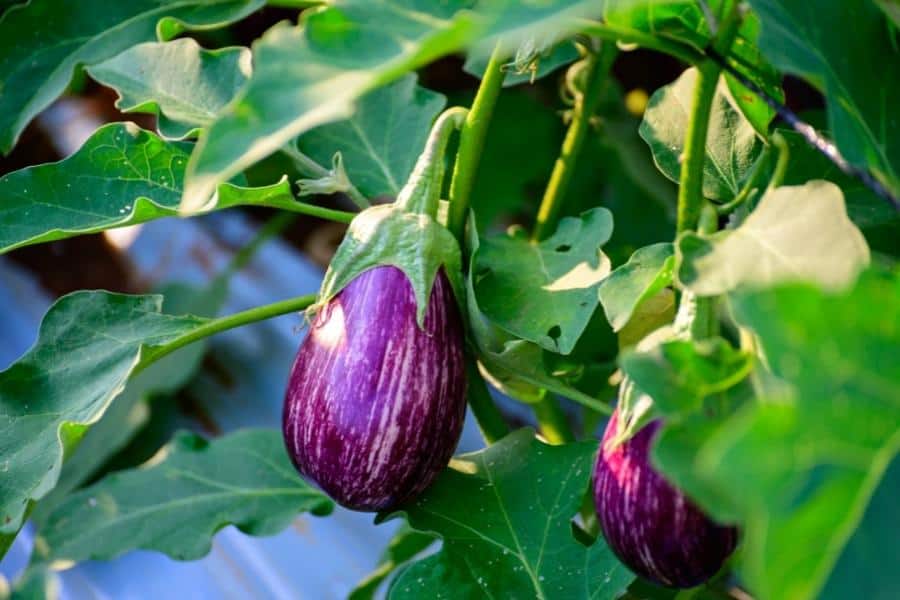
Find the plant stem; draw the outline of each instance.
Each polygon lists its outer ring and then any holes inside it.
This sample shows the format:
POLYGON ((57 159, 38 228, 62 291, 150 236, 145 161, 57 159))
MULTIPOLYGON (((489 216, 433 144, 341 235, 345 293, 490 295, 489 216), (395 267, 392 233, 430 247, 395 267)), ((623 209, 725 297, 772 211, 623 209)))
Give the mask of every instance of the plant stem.
POLYGON ((302 311, 315 302, 318 294, 309 294, 257 307, 222 317, 211 319, 190 331, 165 344, 148 349, 145 353, 137 367, 132 371, 131 378, 154 362, 183 347, 199 340, 230 329, 289 313, 302 311))
POLYGON ((464 231, 474 183, 488 128, 504 79, 503 61, 504 55, 499 42, 494 49, 487 66, 476 95, 461 131, 459 147, 456 159, 449 191, 449 205, 448 228, 462 245, 464 231))
POLYGON ((635 45, 668 54, 681 61, 688 64, 697 64, 703 60, 703 55, 692 47, 668 39, 625 27, 581 18, 578 22, 581 32, 599 39, 635 45))
MULTIPOLYGON (((706 58, 698 66, 698 73, 684 150, 684 159, 682 163, 679 186, 676 231, 679 233, 696 229, 704 201, 702 190, 706 152, 706 143, 709 125, 709 118, 721 70, 719 66, 714 60, 706 58)), ((713 46, 717 51, 727 53, 737 33, 740 22, 740 12, 733 3, 721 25, 713 46)))
POLYGON ((545 394, 540 401, 532 405, 542 435, 550 444, 559 445, 575 441, 575 437, 564 412, 557 401, 550 394, 545 394))
POLYGON ((763 176, 767 170, 772 155, 771 146, 768 146, 764 151, 757 161, 749 177, 737 195, 731 200, 724 204, 716 206, 716 211, 721 215, 726 215, 732 212, 738 207, 753 196, 758 189, 763 176))
POLYGON ((306 203, 293 199, 289 199, 281 197, 261 203, 258 205, 278 209, 300 214, 308 215, 332 221, 344 223, 350 223, 356 215, 355 213, 339 210, 330 209, 323 207, 306 203))
POLYGON ((781 185, 787 170, 790 157, 790 151, 786 140, 780 133, 776 132, 770 138, 773 145, 777 147, 778 151, 778 156, 774 170, 769 182, 767 189, 771 190, 781 185))
POLYGON ((604 43, 598 51, 589 50, 585 65, 586 78, 583 90, 575 98, 572 119, 563 142, 560 154, 555 163, 537 215, 535 227, 532 233, 532 240, 537 242, 547 237, 555 226, 570 183, 594 113, 604 88, 608 83, 608 74, 617 54, 617 49, 613 43, 604 43))
POLYGON ((468 381, 468 402, 483 437, 489 446, 509 433, 509 427, 504 418, 496 406, 491 396, 486 383, 478 370, 474 357, 467 356, 466 362, 468 381))
MULTIPOLYGON (((292 159, 297 170, 304 176, 314 178, 322 178, 330 176, 330 171, 303 153, 295 146, 295 142, 292 141, 281 148, 281 152, 292 159)), ((370 201, 350 182, 349 187, 343 191, 360 209, 364 209, 370 206, 370 201)))

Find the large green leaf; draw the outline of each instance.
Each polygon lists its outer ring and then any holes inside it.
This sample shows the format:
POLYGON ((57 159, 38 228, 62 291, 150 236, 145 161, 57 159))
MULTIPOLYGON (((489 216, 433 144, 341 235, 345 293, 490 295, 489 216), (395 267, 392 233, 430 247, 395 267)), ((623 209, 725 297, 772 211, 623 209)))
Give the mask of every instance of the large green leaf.
MULTIPOLYGON (((726 200, 736 195, 762 148, 762 144, 753 127, 736 105, 733 97, 724 79, 720 78, 709 117, 709 127, 705 149, 703 193, 706 198, 726 200)), ((689 68, 675 82, 664 87, 654 93, 650 100, 640 127, 640 136, 650 145, 657 167, 674 182, 679 180, 682 156, 691 113, 698 72, 696 68, 689 68)))
MULTIPOLYGON (((722 518, 737 518, 743 527, 744 549, 738 566, 755 597, 797 600, 815 597, 862 517, 873 492, 900 447, 900 369, 895 356, 900 343, 900 276, 866 271, 853 289, 840 295, 829 294, 809 285, 793 284, 738 296, 733 301, 734 316, 757 335, 761 350, 776 376, 790 384, 778 393, 766 393, 759 403, 747 404, 732 417, 665 428, 654 451, 660 467, 706 509, 722 518)), ((853 578, 868 578, 866 571, 859 571, 853 578)))
POLYGON ((197 135, 201 127, 208 126, 225 105, 231 100, 250 75, 251 67, 251 55, 249 49, 236 47, 210 51, 202 49, 192 38, 183 38, 171 42, 139 44, 112 58, 87 69, 91 77, 103 84, 116 89, 120 96, 115 105, 124 112, 149 112, 158 115, 158 129, 163 137, 170 139, 181 139, 197 135))
MULTIPOLYGON (((74 489, 96 475, 109 459, 129 443, 135 435, 151 419, 149 402, 152 396, 173 393, 186 384, 199 367, 206 351, 205 341, 198 341, 167 356, 145 368, 128 381, 123 392, 108 408, 97 422, 91 426, 70 456, 66 456, 57 484, 49 494, 42 498, 31 514, 31 519, 39 529, 49 513, 74 489)), ((198 289, 181 283, 169 284, 158 291, 164 296, 162 311, 167 314, 188 314, 211 318, 218 313, 227 291, 227 281, 217 277, 209 287, 198 289)))
POLYGON ((420 530, 438 533, 443 539, 442 551, 412 565, 401 573, 390 588, 390 599, 444 597, 450 590, 454 598, 617 598, 634 577, 618 560, 600 538, 587 548, 573 538, 571 520, 577 512, 589 483, 596 443, 588 442, 559 446, 548 446, 535 439, 532 430, 523 428, 483 451, 457 457, 422 496, 402 508, 412 526, 420 530))
POLYGON ((110 559, 132 549, 157 550, 179 560, 196 560, 209 552, 214 534, 225 525, 234 524, 243 532, 254 535, 271 535, 283 529, 303 510, 326 515, 333 507, 331 501, 299 476, 288 458, 280 432, 273 430, 246 430, 209 442, 193 434, 179 433, 146 467, 115 473, 70 496, 49 515, 36 540, 38 560, 64 563, 95 559, 110 559))
POLYGON ((270 29, 254 46, 254 72, 247 86, 202 138, 191 161, 183 208, 189 212, 204 206, 215 191, 216 184, 225 181, 309 129, 350 116, 357 98, 440 56, 460 50, 484 33, 512 41, 553 29, 561 36, 573 26, 571 17, 589 7, 588 3, 563 0, 537 5, 506 0, 479 5, 480 14, 467 10, 473 3, 469 0, 450 0, 442 2, 423 2, 419 0, 350 0, 304 14, 298 27, 283 22, 270 29))
POLYGON ((533 342, 550 351, 566 354, 571 352, 599 303, 598 286, 610 270, 610 262, 600 249, 612 234, 612 214, 603 207, 584 212, 580 217, 562 218, 554 235, 538 244, 521 235, 502 235, 483 239, 477 252, 473 255, 474 291, 480 310, 494 323, 517 337, 533 342))
POLYGON ((300 150, 323 166, 330 165, 334 154, 340 151, 347 174, 360 191, 367 197, 396 196, 406 181, 425 142, 434 119, 447 102, 443 96, 416 85, 416 76, 409 75, 392 84, 368 93, 359 100, 353 115, 345 120, 320 126, 302 135, 297 142, 300 150))
POLYGON ((63 459, 84 435, 88 427, 100 418, 112 400, 121 393, 129 376, 140 363, 145 348, 166 343, 202 324, 205 320, 191 316, 174 316, 161 313, 161 296, 132 296, 99 292, 77 292, 57 300, 44 317, 37 342, 31 350, 0 375, 0 463, 4 476, 0 481, 0 533, 14 533, 19 527, 29 501, 44 497, 57 483, 63 459))
POLYGON ((8 152, 28 122, 64 91, 77 65, 91 65, 110 58, 136 44, 157 39, 170 39, 182 31, 217 27, 246 16, 263 5, 263 0, 130 0, 126 2, 109 2, 105 0, 85 0, 75 3, 65 0, 32 1, 24 8, 9 11, 0 18, 0 139, 0 152, 8 152))
POLYGON ((636 251, 625 264, 617 268, 603 280, 598 289, 598 295, 608 321, 614 331, 620 331, 628 322, 640 304, 657 293, 673 281, 674 253, 673 245, 668 242, 644 247, 636 251))
POLYGON ((822 90, 826 98, 830 131, 846 159, 856 165, 870 168, 881 181, 896 194, 900 194, 900 120, 896 119, 893 99, 900 97, 900 53, 883 15, 873 1, 847 2, 840 0, 809 2, 801 0, 749 0, 762 25, 758 45, 771 61, 782 70, 804 77, 822 90))
MULTIPOLYGON (((97 130, 75 154, 59 162, 29 167, 0 177, 0 253, 18 247, 138 223, 176 214, 181 195, 183 176, 190 149, 189 144, 166 141, 129 123, 111 123, 97 130)), ((290 209, 296 204, 287 180, 268 186, 249 189, 229 183, 221 184, 214 209, 245 204, 290 209)))
POLYGON ((681 283, 699 295, 717 295, 743 286, 764 286, 783 281, 813 281, 831 289, 850 284, 869 261, 869 251, 863 236, 847 216, 842 192, 836 185, 825 181, 812 181, 802 186, 783 186, 767 192, 750 216, 737 228, 705 237, 692 233, 681 235, 676 246, 680 261, 678 276, 681 283))

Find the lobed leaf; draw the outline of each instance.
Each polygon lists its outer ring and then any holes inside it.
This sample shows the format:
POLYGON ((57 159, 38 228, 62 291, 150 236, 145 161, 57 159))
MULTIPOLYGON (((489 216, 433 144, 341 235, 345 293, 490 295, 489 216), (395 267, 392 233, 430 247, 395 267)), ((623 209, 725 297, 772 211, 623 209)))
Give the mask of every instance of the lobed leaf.
POLYGON ((145 467, 117 472, 70 496, 49 515, 36 540, 39 559, 50 563, 112 558, 132 549, 156 550, 178 560, 194 560, 210 552, 213 534, 225 526, 234 523, 242 532, 254 535, 271 535, 284 529, 299 512, 308 511, 321 515, 329 513, 334 507, 330 499, 298 476, 285 451, 281 434, 274 430, 245 430, 209 442, 193 434, 181 432, 145 467))
POLYGON ((682 234, 677 243, 677 252, 680 262, 677 275, 680 282, 695 293, 704 296, 716 295, 745 286, 765 286, 784 281, 812 281, 831 289, 848 285, 869 262, 869 250, 864 238, 847 216, 842 192, 836 185, 825 181, 812 181, 802 186, 784 186, 767 192, 747 219, 737 228, 705 237, 691 233, 682 234))
POLYGON ((183 38, 171 42, 138 44, 108 60, 87 68, 88 74, 97 81, 116 90, 120 94, 115 106, 123 112, 147 112, 158 115, 157 127, 163 138, 176 140, 196 136, 202 127, 208 126, 222 109, 234 96, 251 74, 251 55, 248 49, 235 47, 216 50, 203 50, 192 38, 183 38))
POLYGON ((537 344, 550 351, 565 354, 571 352, 599 303, 598 287, 610 270, 610 262, 601 249, 612 233, 612 214, 604 208, 595 208, 579 216, 563 218, 553 236, 537 244, 522 236, 502 235, 483 239, 472 259, 473 289, 479 308, 489 320, 515 336, 537 344))
POLYGON ((594 441, 551 447, 538 441, 530 429, 521 429, 482 451, 457 457, 422 496, 402 508, 413 528, 439 534, 444 541, 440 552, 413 564, 402 572, 391 586, 389 596, 393 600, 405 598, 444 597, 449 589, 458 597, 581 598, 611 599, 619 597, 634 576, 618 562, 601 538, 587 548, 573 537, 571 519, 579 509, 589 481, 596 447, 594 441))
POLYGON ((29 502, 44 497, 56 485, 64 458, 84 435, 88 427, 100 418, 113 399, 121 393, 130 375, 138 366, 146 348, 164 344, 199 326, 205 320, 191 316, 174 316, 161 313, 161 296, 132 296, 100 292, 76 292, 60 299, 49 309, 42 322, 37 342, 24 356, 0 375, 0 468, 5 473, 0 482, 0 534, 18 531, 29 502))
MULTIPOLYGON (((112 123, 99 128, 77 152, 62 161, 25 168, 0 177, 0 253, 22 246, 130 225, 177 214, 190 146, 184 143, 164 141, 152 133, 140 129, 131 123, 112 123)), ((249 188, 229 183, 220 185, 215 204, 209 208, 222 209, 239 205, 254 205, 290 209, 296 204, 288 182, 284 179, 278 183, 258 188, 249 188)))
MULTIPOLYGON (((725 80, 720 78, 709 117, 709 127, 705 148, 703 195, 709 199, 728 200, 738 193, 745 178, 749 173, 762 148, 762 143, 752 125, 738 108, 725 80)), ((639 130, 641 136, 649 145, 658 168, 670 179, 677 182, 680 176, 681 162, 692 106, 698 71, 693 67, 688 69, 674 82, 656 91, 651 97, 639 130)))
POLYGON ((4 13, 0 19, 0 146, 0 152, 9 152, 26 125, 65 90, 77 66, 95 64, 110 58, 136 44, 149 41, 170 39, 184 30, 208 29, 222 26, 244 17, 263 6, 264 0, 225 0, 214 2, 203 0, 130 0, 126 2, 109 2, 105 0, 85 0, 75 3, 64 0, 33 1, 23 7, 4 13))

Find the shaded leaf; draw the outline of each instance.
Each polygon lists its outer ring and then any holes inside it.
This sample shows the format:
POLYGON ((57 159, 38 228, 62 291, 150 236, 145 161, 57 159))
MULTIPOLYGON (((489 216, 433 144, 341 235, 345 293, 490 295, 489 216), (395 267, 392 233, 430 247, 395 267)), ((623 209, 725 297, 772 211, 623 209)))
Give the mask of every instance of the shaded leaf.
POLYGON ((112 558, 132 549, 157 550, 179 560, 196 560, 209 552, 214 534, 225 525, 234 524, 243 532, 254 535, 271 535, 285 528, 299 512, 310 511, 316 514, 328 514, 334 506, 326 495, 309 485, 295 471, 285 451, 281 434, 274 430, 246 430, 209 442, 193 434, 181 432, 145 467, 115 473, 70 496, 50 514, 36 541, 39 559, 49 562, 112 558))
POLYGON ((29 3, 26 7, 4 13, 0 23, 0 152, 8 152, 28 122, 62 93, 70 81, 76 65, 91 65, 110 58, 136 44, 157 39, 169 39, 185 30, 219 27, 244 17, 262 6, 264 0, 227 0, 211 3, 205 0, 132 0, 112 3, 105 0, 85 0, 75 3, 64 0, 45 0, 29 3))
MULTIPOLYGON (((170 143, 129 123, 112 123, 99 128, 76 153, 62 161, 25 168, 0 177, 0 253, 17 247, 130 225, 176 214, 181 195, 183 176, 190 149, 188 144, 176 142, 170 143)), ((247 188, 229 183, 221 184, 214 208, 221 209, 239 205, 254 205, 290 209, 295 202, 288 182, 283 180, 267 187, 247 188)))
POLYGON ((412 526, 420 530, 438 533, 444 539, 441 552, 413 564, 399 575, 391 587, 389 597, 393 600, 404 598, 469 597, 563 598, 578 597, 617 598, 634 577, 614 556, 600 538, 586 548, 573 537, 570 520, 578 510, 589 482, 596 442, 588 442, 557 446, 546 445, 536 440, 531 429, 522 429, 482 451, 457 457, 422 496, 402 508, 412 526))
POLYGON ((705 237, 690 233, 681 236, 676 244, 679 260, 678 279, 687 288, 702 296, 716 295, 745 286, 765 286, 784 281, 814 281, 827 288, 835 288, 848 285, 869 262, 869 251, 863 236, 847 217, 842 192, 836 185, 825 181, 812 181, 802 186, 784 186, 766 193, 752 213, 738 228, 705 237))
POLYGON ((405 183, 426 140, 433 120, 446 104, 444 96, 416 85, 416 75, 408 75, 391 84, 368 93, 357 102, 355 111, 351 117, 345 120, 316 127, 301 136, 298 141, 299 149, 321 165, 329 165, 335 153, 340 151, 348 176, 366 197, 396 196, 405 183))
MULTIPOLYGON (((790 384, 779 395, 767 395, 729 417, 663 429, 655 450, 656 463, 704 508, 720 518, 738 518, 744 533, 744 549, 738 567, 751 591, 759 598, 804 599, 816 596, 863 515, 875 488, 900 447, 900 373, 895 354, 900 342, 900 278, 872 271, 864 273, 853 289, 837 296, 811 286, 794 284, 737 296, 732 303, 737 320, 753 331, 775 375, 790 384)), ((865 571, 854 573, 854 578, 869 577, 865 571)))
POLYGON ((576 218, 562 218, 554 235, 537 244, 522 236, 502 235, 483 239, 477 253, 473 254, 474 291, 479 307, 489 320, 517 337, 533 342, 550 351, 566 354, 571 352, 599 302, 598 286, 610 269, 610 262, 600 249, 612 234, 612 215, 605 208, 595 208, 576 218))
POLYGON ((674 257, 673 245, 669 243, 659 243, 639 249, 629 258, 628 262, 615 269, 600 285, 598 290, 599 298, 607 318, 614 331, 620 331, 628 322, 640 304, 656 294, 671 283, 673 277, 674 257))
POLYGON ((158 115, 157 127, 163 137, 169 139, 180 139, 196 136, 201 128, 209 125, 245 82, 251 71, 251 54, 247 48, 225 48, 217 50, 204 50, 190 37, 164 43, 147 43, 136 45, 108 60, 87 68, 91 77, 103 84, 116 89, 120 96, 115 105, 123 112, 147 112, 158 115))
POLYGON ((900 97, 900 52, 889 31, 884 16, 874 2, 843 2, 839 0, 812 3, 798 1, 750 0, 750 4, 762 23, 758 46, 780 70, 804 77, 824 93, 828 110, 829 127, 837 145, 846 159, 853 164, 870 169, 894 194, 900 194, 900 121, 896 118, 892 99, 900 97))
MULTIPOLYGON (((706 198, 727 200, 736 195, 762 148, 762 143, 751 124, 737 107, 725 80, 720 78, 709 117, 709 127, 705 149, 703 193, 706 198)), ((677 182, 680 176, 681 162, 692 106, 698 70, 690 67, 676 81, 656 91, 651 97, 640 127, 640 135, 651 148, 657 166, 667 177, 677 182)))

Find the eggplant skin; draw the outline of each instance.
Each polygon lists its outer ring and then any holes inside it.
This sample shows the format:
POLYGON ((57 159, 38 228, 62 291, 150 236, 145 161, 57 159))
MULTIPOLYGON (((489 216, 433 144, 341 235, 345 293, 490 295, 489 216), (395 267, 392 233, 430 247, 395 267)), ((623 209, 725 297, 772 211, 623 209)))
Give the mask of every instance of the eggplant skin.
POLYGON ((358 275, 317 314, 297 354, 289 379, 283 414, 283 430, 286 446, 296 468, 344 507, 364 511, 391 510, 423 491, 449 462, 460 437, 466 409, 466 378, 463 349, 464 337, 460 312, 450 284, 442 269, 438 271, 427 307, 423 330, 416 322, 416 303, 411 283, 402 271, 392 266, 378 266, 358 275))
POLYGON ((651 422, 629 440, 611 448, 609 441, 614 439, 618 428, 618 411, 612 415, 603 438, 594 471, 594 499, 600 524, 607 543, 623 563, 640 576, 667 587, 686 588, 702 584, 717 572, 734 549, 737 541, 736 528, 716 524, 651 466, 649 453, 653 439, 661 424, 659 420, 651 422))

